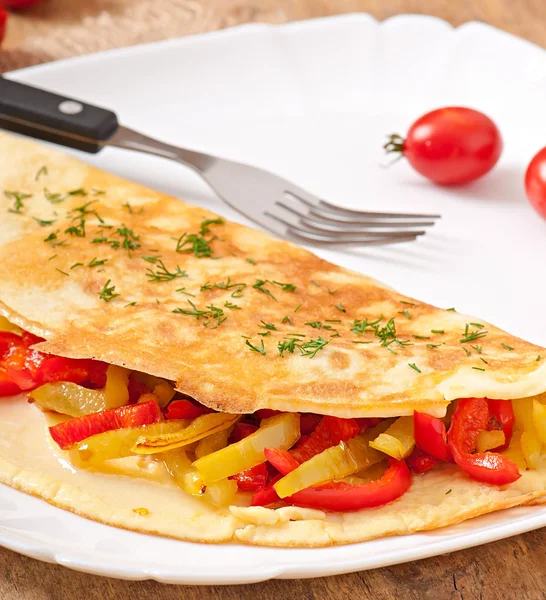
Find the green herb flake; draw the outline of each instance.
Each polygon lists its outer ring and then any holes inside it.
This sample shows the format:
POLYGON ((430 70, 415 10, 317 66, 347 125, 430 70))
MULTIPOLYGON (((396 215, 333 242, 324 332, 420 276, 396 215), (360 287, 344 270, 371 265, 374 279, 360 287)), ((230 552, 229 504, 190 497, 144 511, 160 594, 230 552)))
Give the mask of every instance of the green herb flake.
POLYGON ((463 347, 462 349, 465 351, 467 357, 469 357, 471 355, 470 351, 466 348, 463 347))
POLYGON ((426 347, 430 349, 434 349, 439 347, 443 344, 436 344, 428 343, 430 344, 426 344, 426 347))
POLYGON ((449 494, 452 493, 452 489, 450 489, 444 494, 447 495, 449 494))
POLYGON ((481 371, 485 371, 485 369, 483 368, 473 366, 472 369, 481 371))
POLYGON ((287 316, 286 316, 282 319, 281 323, 283 324, 287 324, 285 323, 291 324, 291 321, 289 317, 287 316))
MULTIPOLYGON (((373 342, 371 341, 355 340, 350 343, 357 344, 370 344, 373 342)), ((339 337, 339 334, 338 335, 339 337)))
POLYGON ((203 221, 200 225, 200 232, 201 236, 205 236, 211 232, 210 227, 210 225, 222 225, 225 223, 224 219, 220 218, 215 218, 217 219, 207 219, 203 221))
POLYGON ((422 373, 422 371, 417 367, 415 363, 408 363, 408 366, 414 370, 419 373, 422 373))
POLYGON ((471 325, 479 329, 483 329, 484 327, 484 325, 479 323, 474 323, 472 322, 468 324, 471 325))
POLYGON ((66 276, 70 276, 69 273, 66 272, 60 269, 56 268, 55 270, 62 274, 66 276))
POLYGON ((42 175, 46 175, 48 174, 48 170, 47 166, 44 165, 39 169, 35 175, 34 181, 38 181, 42 175))
POLYGON ((252 287, 258 291, 262 293, 263 293, 271 298, 275 301, 277 301, 275 297, 273 295, 270 290, 264 286, 271 282, 267 281, 269 280, 264 280, 258 279, 254 285, 252 287))
POLYGON ((31 198, 32 194, 24 193, 26 192, 4 190, 4 196, 8 199, 13 201, 13 206, 7 211, 14 214, 22 214, 22 212, 25 207, 24 200, 31 198))
POLYGON ((74 264, 70 267, 70 271, 71 270, 78 267, 83 266, 84 266, 84 264, 79 262, 74 264))
POLYGON ((209 243, 212 239, 208 241, 203 237, 196 234, 190 234, 184 233, 178 238, 176 246, 176 252, 181 253, 193 253, 195 257, 200 258, 210 257, 212 254, 212 248, 209 243))
POLYGON ((446 309, 446 311, 450 311, 454 312, 457 310, 453 307, 446 309))
POLYGON ((34 217, 33 216, 34 221, 39 225, 43 227, 52 225, 57 221, 55 220, 44 220, 34 217))
POLYGON ((247 258, 249 257, 245 258, 246 262, 251 263, 249 264, 255 265, 257 264, 256 261, 251 258, 247 258))
POLYGON ((409 311, 405 310, 406 311, 399 311, 398 314, 402 314, 403 315, 409 320, 411 319, 411 315, 410 315, 409 311))
POLYGON ((95 267, 104 265, 108 260, 109 259, 105 259, 99 260, 95 257, 89 262, 87 266, 92 268, 95 267))
POLYGON ((232 309, 236 309, 241 310, 241 308, 240 306, 235 304, 228 301, 226 301, 224 305, 227 308, 232 309))
POLYGON ((224 314, 224 310, 211 304, 206 306, 206 310, 198 309, 194 303, 190 300, 186 300, 191 305, 191 309, 176 308, 172 312, 176 314, 180 314, 192 316, 195 316, 197 320, 203 319, 203 326, 212 329, 216 329, 219 325, 227 320, 227 318, 224 314))
POLYGON ((235 298, 239 298, 243 296, 243 291, 246 287, 246 283, 233 283, 229 276, 225 282, 217 282, 213 284, 209 284, 208 282, 202 286, 201 285, 200 291, 204 291, 216 289, 225 290, 232 290, 231 297, 235 298))
POLYGON ((411 306, 416 306, 416 304, 411 302, 405 301, 400 301, 401 304, 403 304, 411 306))
POLYGON ((146 275, 150 281, 155 283, 166 282, 171 281, 178 278, 183 278, 188 277, 188 274, 184 271, 178 265, 173 271, 169 271, 162 260, 158 260, 156 269, 148 268, 146 271, 146 275))
POLYGON ((271 283, 273 284, 281 287, 283 291, 290 292, 295 292, 297 288, 293 284, 289 283, 284 283, 276 281, 272 281, 271 283))
POLYGON ((443 330, 433 330, 435 329, 431 330, 431 333, 438 334, 443 334, 446 332, 443 330))
POLYGON ((161 261, 161 256, 142 256, 141 258, 146 261, 153 264, 157 263, 160 259, 161 261))
POLYGON ((176 292, 181 293, 187 296, 194 297, 195 297, 195 294, 194 294, 187 292, 185 287, 182 287, 175 290, 176 292))
POLYGON ((432 339, 428 336, 412 335, 413 338, 419 340, 429 340, 432 339))
POLYGON ((479 339, 488 335, 488 331, 481 329, 476 330, 471 332, 469 329, 470 324, 466 324, 465 331, 463 337, 458 341, 461 343, 467 343, 479 339))
POLYGON ((320 284, 319 284, 316 282, 312 280, 310 280, 310 283, 315 286, 319 288, 321 288, 320 284))
POLYGON ((135 306, 138 304, 136 303, 138 302, 135 301, 131 302, 125 305, 124 307, 135 306))
POLYGON ((514 349, 514 348, 507 345, 503 343, 501 343, 501 346, 505 349, 509 351, 513 351, 514 349))
POLYGON ((536 362, 539 362, 541 359, 541 355, 538 355, 536 359, 536 362))
POLYGON ((482 346, 478 345, 471 345, 470 347, 474 349, 478 354, 481 354, 482 352, 482 346))
POLYGON ((116 297, 117 297, 121 294, 115 293, 116 286, 110 285, 112 280, 108 279, 99 294, 99 298, 104 301, 108 303, 109 302, 116 297))
POLYGON ((246 340, 245 343, 251 350, 258 353, 262 355, 266 355, 265 347, 264 345, 264 341, 260 339, 260 346, 256 346, 252 344, 249 340, 246 340))
POLYGON ((335 308, 342 312, 346 313, 347 312, 345 308, 343 306, 341 302, 339 302, 336 306, 335 304, 335 308))
POLYGON ((269 330, 276 330, 276 326, 272 323, 267 323, 262 320, 261 321, 261 325, 260 323, 259 327, 269 330))
POLYGON ((138 214, 142 214, 145 208, 141 207, 137 212, 128 201, 126 203, 121 206, 126 209, 130 215, 138 214))
POLYGON ((302 306, 301 302, 299 305, 298 304, 294 310, 294 313, 297 313, 300 309, 302 306))
POLYGON ((488 363, 483 357, 479 357, 479 358, 483 363, 488 364, 488 363))

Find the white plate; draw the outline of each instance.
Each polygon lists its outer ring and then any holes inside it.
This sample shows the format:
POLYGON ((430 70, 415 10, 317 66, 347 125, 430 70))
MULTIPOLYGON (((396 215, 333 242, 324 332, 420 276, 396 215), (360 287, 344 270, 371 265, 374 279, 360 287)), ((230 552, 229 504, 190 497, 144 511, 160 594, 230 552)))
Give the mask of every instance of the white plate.
MULTIPOLYGON (((350 254, 320 252, 325 257, 384 280, 405 293, 487 319, 529 340, 546 346, 546 319, 539 319, 546 303, 546 224, 530 208, 523 193, 523 170, 535 152, 546 143, 546 54, 541 49, 482 24, 471 23, 454 30, 440 19, 414 16, 397 17, 380 24, 363 14, 279 26, 249 25, 215 33, 69 60, 12 73, 12 77, 115 109, 127 125, 172 142, 262 166, 287 177, 330 200, 348 206, 443 213, 442 222, 420 242, 350 254), (385 171, 381 147, 385 135, 395 131, 404 134, 413 119, 429 109, 458 103, 482 109, 501 126, 506 148, 496 171, 480 181, 461 189, 438 188, 419 177, 403 161, 385 171)), ((152 578, 167 583, 210 584, 245 583, 272 578, 299 578, 329 575, 395 564, 481 544, 546 525, 546 508, 522 508, 490 515, 435 532, 325 549, 278 549, 223 545, 197 545, 127 532, 88 521, 5 487, 0 487, 0 543, 20 553, 92 573, 130 579, 152 578)), ((159 159, 112 149, 84 158, 101 167, 214 209, 235 220, 243 220, 219 202, 197 178, 181 167, 159 159)))

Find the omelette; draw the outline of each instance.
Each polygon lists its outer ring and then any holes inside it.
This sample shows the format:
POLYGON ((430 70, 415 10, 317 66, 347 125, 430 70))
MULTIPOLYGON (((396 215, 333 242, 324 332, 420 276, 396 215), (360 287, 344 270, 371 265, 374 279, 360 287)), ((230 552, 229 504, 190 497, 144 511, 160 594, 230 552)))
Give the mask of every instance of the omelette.
POLYGON ((196 542, 236 542, 273 546, 327 546, 438 528, 500 509, 541 502, 546 495, 546 350, 517 338, 482 320, 404 296, 378 281, 322 260, 307 250, 102 171, 41 145, 0 133, 0 437, 0 482, 87 518, 118 527, 196 542))

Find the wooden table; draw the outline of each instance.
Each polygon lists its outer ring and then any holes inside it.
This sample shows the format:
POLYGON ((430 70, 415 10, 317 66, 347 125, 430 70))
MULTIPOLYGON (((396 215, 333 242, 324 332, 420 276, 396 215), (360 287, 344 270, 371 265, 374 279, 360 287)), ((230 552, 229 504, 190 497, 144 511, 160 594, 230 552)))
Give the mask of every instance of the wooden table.
MULTIPOLYGON (((274 581, 248 586, 178 588, 151 582, 124 582, 69 571, 62 567, 49 565, 0 549, 0 600, 77 600, 123 600, 127 598, 151 598, 155 600, 194 599, 295 599, 382 600, 507 599, 536 600, 546 597, 546 528, 492 544, 444 556, 377 570, 329 578, 298 581, 274 581)), ((210 30, 247 21, 265 21, 276 22, 358 11, 370 12, 380 19, 406 12, 436 15, 457 24, 472 20, 481 20, 546 46, 546 2, 540 0, 385 0, 178 0, 177 6, 186 5, 188 17, 178 34, 210 30)), ((48 4, 12 19, 7 43, 0 55, 0 67, 13 59, 20 66, 54 57, 19 50, 26 47, 34 34, 47 40, 47 31, 58 32, 61 28, 71 26, 92 8, 114 9, 127 0, 51 0, 48 4)), ((79 46, 66 43, 63 53, 72 52, 79 46)), ((151 0, 130 0, 135 6, 151 0)))

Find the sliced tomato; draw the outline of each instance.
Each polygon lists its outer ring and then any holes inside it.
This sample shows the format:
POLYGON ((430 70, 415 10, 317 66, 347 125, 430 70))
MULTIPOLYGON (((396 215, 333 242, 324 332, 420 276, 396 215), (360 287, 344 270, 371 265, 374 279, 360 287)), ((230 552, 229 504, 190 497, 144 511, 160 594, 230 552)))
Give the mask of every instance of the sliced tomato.
POLYGON ((50 433, 55 442, 64 450, 68 449, 77 443, 91 436, 111 430, 132 427, 138 427, 159 422, 161 418, 161 413, 155 400, 140 404, 124 406, 95 413, 72 419, 49 428, 50 433))
POLYGON ((346 419, 330 416, 325 416, 317 426, 315 430, 305 442, 292 451, 292 455, 301 463, 322 452, 330 447, 352 438, 359 434, 361 429, 355 419, 346 419))
POLYGON ((236 481, 239 489, 242 491, 252 491, 254 492, 262 489, 266 486, 269 475, 266 463, 262 463, 252 468, 248 469, 228 478, 236 481))
POLYGON ((336 512, 346 512, 381 506, 397 499, 403 495, 411 486, 412 476, 405 461, 397 461, 389 457, 389 466, 381 478, 373 482, 359 485, 352 485, 342 482, 331 482, 318 487, 308 488, 297 493, 284 500, 293 505, 336 512))
POLYGON ((469 476, 478 481, 495 485, 504 485, 512 483, 521 477, 517 465, 506 457, 494 452, 475 453, 477 437, 481 431, 486 430, 490 421, 490 413, 487 399, 467 398, 459 400, 451 421, 451 425, 448 434, 448 443, 455 461, 469 476))

